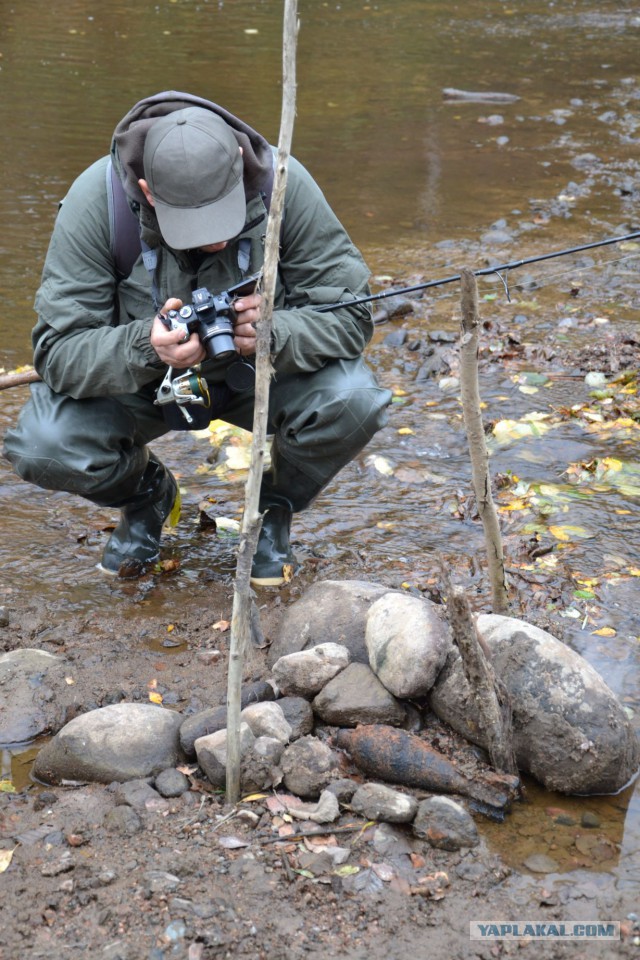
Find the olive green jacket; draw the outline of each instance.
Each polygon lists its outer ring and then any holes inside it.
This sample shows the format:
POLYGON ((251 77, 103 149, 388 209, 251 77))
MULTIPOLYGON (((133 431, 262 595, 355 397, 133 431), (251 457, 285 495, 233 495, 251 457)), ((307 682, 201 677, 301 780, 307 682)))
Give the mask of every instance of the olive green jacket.
MULTIPOLYGON (((181 94, 167 94, 141 101, 116 129, 111 155, 140 220, 143 239, 157 252, 156 282, 160 307, 171 296, 190 304, 193 289, 206 286, 215 295, 261 269, 268 212, 258 186, 273 155, 264 138, 214 104, 181 94), (141 166, 144 125, 162 113, 165 100, 171 110, 194 102, 216 110, 235 126, 237 138, 244 148, 247 219, 244 231, 221 252, 207 255, 172 250, 163 243, 152 208, 136 192, 141 166), (250 239, 250 262, 239 265, 239 240, 250 239), (126 142, 130 130, 136 132, 136 143, 126 142)), ((42 379, 55 391, 77 398, 135 393, 161 381, 167 369, 150 344, 150 331, 155 314, 150 275, 139 256, 129 276, 118 282, 112 253, 106 173, 109 157, 104 157, 85 170, 71 187, 59 209, 35 302, 38 320, 33 331, 34 364, 42 379)), ((367 305, 320 313, 314 307, 368 294, 369 271, 314 180, 299 162, 290 158, 273 326, 272 361, 276 374, 315 371, 334 358, 352 359, 360 355, 372 336, 371 314, 367 305)), ((225 364, 206 360, 202 370, 209 380, 222 380, 225 364)))

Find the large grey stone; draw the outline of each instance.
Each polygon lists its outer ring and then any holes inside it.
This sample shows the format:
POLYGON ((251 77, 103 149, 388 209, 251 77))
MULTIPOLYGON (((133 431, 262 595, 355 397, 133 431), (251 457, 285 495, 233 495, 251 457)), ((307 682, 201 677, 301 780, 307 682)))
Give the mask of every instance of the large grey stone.
POLYGON ((388 587, 364 581, 327 581, 315 582, 301 598, 289 607, 282 619, 278 636, 270 647, 269 660, 271 665, 283 655, 311 648, 322 643, 331 642, 346 646, 353 661, 369 664, 365 643, 365 618, 370 605, 381 596, 389 591, 388 587))
POLYGON ((405 716, 404 708, 382 684, 375 675, 369 666, 361 663, 352 663, 329 682, 315 698, 312 705, 315 714, 327 724, 352 727, 361 724, 372 724, 379 723, 399 726, 404 722, 405 716))
MULTIPOLYGON (((227 728, 214 732, 197 739, 194 746, 198 762, 210 782, 217 787, 224 787, 226 780, 227 746, 227 728)), ((249 725, 245 722, 240 723, 240 753, 241 757, 248 753, 256 739, 249 725)))
POLYGON ((0 744, 24 743, 55 728, 59 700, 55 688, 64 684, 65 663, 61 658, 35 648, 23 648, 0 655, 0 744))
POLYGON ((282 695, 298 695, 311 698, 321 690, 324 685, 349 664, 350 656, 348 649, 341 644, 323 643, 310 649, 283 655, 273 665, 273 675, 282 695))
POLYGON ((301 697, 283 697, 277 701, 283 712, 286 719, 290 726, 292 731, 290 739, 293 741, 312 732, 314 723, 313 713, 311 705, 307 700, 301 697))
MULTIPOLYGON (((264 736, 255 737, 248 723, 242 721, 240 725, 240 788, 243 793, 247 793, 274 788, 281 782, 282 776, 279 763, 284 747, 283 742, 275 738, 264 736)), ((227 750, 227 733, 225 729, 198 739, 195 744, 198 761, 208 779, 216 788, 223 789, 226 784, 227 750)))
POLYGON ((466 847, 475 847, 479 841, 477 827, 472 817, 461 804, 448 797, 432 796, 422 801, 419 805, 413 825, 413 832, 418 837, 427 840, 431 846, 441 849, 453 851, 466 847))
POLYGON ((34 775, 37 779, 54 784, 66 780, 108 783, 155 776, 165 768, 175 766, 179 758, 179 729, 181 718, 177 713, 149 704, 119 703, 92 711, 75 718, 60 730, 39 752, 34 765, 34 775))
POLYGON ((276 701, 251 704, 241 712, 241 720, 249 725, 255 737, 266 737, 275 738, 283 743, 288 743, 291 738, 292 730, 284 715, 283 710, 276 701))
POLYGON ((372 604, 367 614, 365 638, 371 668, 385 687, 395 696, 401 698, 419 697, 428 693, 444 664, 452 646, 449 627, 438 606, 430 600, 397 593, 387 593, 372 604))
POLYGON ((337 772, 339 763, 337 755, 324 743, 316 738, 309 736, 300 739, 285 748, 281 762, 284 784, 289 791, 300 797, 314 799, 318 797, 337 772))
MULTIPOLYGON (((634 776, 640 763, 638 738, 620 702, 595 669, 580 655, 548 633, 522 620, 494 615, 481 615, 477 622, 479 632, 491 652, 493 667, 506 686, 512 700, 514 743, 518 768, 528 771, 548 789, 570 794, 616 793, 634 776)), ((433 711, 443 720, 470 740, 483 746, 487 745, 459 658, 451 658, 431 692, 430 701, 433 711)))
POLYGON ((186 718, 180 726, 180 745, 186 756, 191 759, 196 756, 195 743, 199 738, 207 736, 220 730, 226 729, 227 721, 227 709, 225 705, 212 708, 208 708, 186 718))

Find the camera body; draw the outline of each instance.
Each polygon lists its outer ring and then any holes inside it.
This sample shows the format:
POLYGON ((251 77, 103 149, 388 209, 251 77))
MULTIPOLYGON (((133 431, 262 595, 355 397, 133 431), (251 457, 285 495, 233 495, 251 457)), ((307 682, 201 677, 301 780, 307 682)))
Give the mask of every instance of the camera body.
POLYGON ((206 287, 196 289, 192 295, 192 303, 185 305, 177 311, 173 310, 168 312, 165 324, 169 329, 184 329, 186 337, 196 331, 209 359, 225 360, 237 354, 233 339, 236 314, 233 305, 240 297, 248 295, 254 292, 261 275, 259 272, 217 295, 212 294, 206 287))

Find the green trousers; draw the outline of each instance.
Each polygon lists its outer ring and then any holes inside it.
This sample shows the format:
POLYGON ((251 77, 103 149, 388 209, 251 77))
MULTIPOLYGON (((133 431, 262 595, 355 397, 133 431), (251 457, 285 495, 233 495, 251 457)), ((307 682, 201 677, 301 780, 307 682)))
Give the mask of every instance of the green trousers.
MULTIPOLYGON (((31 385, 31 397, 22 410, 15 427, 5 437, 4 452, 21 478, 46 489, 72 492, 103 506, 122 506, 134 492, 149 460, 148 444, 171 430, 160 407, 154 404, 155 389, 125 396, 76 399, 55 393, 42 382, 31 385)), ((373 374, 362 359, 333 361, 317 372, 275 377, 271 382, 268 432, 274 436, 273 454, 294 467, 318 490, 359 453, 377 431, 386 424, 391 392, 378 386, 373 374)), ((254 398, 253 391, 227 396, 225 408, 211 410, 211 419, 218 418, 245 429, 252 430, 254 398)))

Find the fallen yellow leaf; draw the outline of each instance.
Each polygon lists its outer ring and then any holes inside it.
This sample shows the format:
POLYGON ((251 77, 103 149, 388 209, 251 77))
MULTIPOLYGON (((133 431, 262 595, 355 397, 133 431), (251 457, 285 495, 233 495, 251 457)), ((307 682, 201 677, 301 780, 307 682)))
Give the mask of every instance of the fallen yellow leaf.
POLYGON ((516 511, 520 510, 527 509, 529 505, 525 500, 519 499, 515 500, 503 505, 500 505, 499 509, 506 512, 509 511, 516 511))
POLYGON ((154 703, 159 704, 163 703, 163 698, 161 694, 157 692, 149 692, 149 700, 154 703))
POLYGON ((15 848, 9 850, 0 850, 0 873, 6 871, 10 864, 15 848))
POLYGON ((616 635, 616 630, 610 627, 604 627, 592 632, 592 635, 599 636, 608 637, 612 637, 616 635))
POLYGON ((577 539, 590 539, 593 535, 583 527, 570 525, 554 525, 549 527, 549 532, 560 541, 566 542, 577 539))
POLYGON ((255 793, 242 798, 240 802, 251 802, 267 798, 269 795, 262 793, 255 793))

